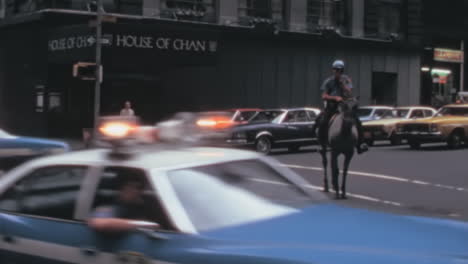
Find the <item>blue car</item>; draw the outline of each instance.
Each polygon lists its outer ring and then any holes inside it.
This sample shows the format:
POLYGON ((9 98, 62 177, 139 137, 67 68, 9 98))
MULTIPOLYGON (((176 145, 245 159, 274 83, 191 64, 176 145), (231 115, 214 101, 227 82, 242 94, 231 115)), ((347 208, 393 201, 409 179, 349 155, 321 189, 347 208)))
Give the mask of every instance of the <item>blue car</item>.
POLYGON ((73 152, 33 160, 4 175, 0 180, 0 263, 54 263, 147 263, 250 264, 269 263, 273 264, 312 263, 335 264, 358 263, 362 264, 411 263, 439 264, 446 263, 468 263, 468 223, 450 220, 396 215, 335 205, 291 170, 278 166, 278 162, 257 153, 231 149, 175 146, 164 145, 159 147, 133 149, 124 153, 103 149, 73 152), (91 228, 88 221, 98 206, 115 202, 117 181, 122 174, 145 179, 142 201, 151 219, 143 221, 131 220, 137 228, 127 232, 102 232, 91 228), (157 224, 159 229, 147 229, 157 224))
POLYGON ((0 169, 8 169, 34 157, 65 152, 71 150, 68 144, 60 141, 37 138, 17 136, 8 133, 1 129, 0 130, 0 169))

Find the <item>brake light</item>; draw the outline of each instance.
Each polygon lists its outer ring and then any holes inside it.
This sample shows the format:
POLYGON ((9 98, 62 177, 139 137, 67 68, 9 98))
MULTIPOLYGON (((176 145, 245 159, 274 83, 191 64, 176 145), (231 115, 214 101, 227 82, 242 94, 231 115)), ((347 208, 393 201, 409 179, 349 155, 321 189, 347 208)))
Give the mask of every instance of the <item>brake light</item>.
POLYGON ((210 118, 197 120, 196 124, 200 127, 205 127, 217 129, 222 129, 227 128, 233 125, 233 122, 229 119, 225 117, 212 117, 210 118))

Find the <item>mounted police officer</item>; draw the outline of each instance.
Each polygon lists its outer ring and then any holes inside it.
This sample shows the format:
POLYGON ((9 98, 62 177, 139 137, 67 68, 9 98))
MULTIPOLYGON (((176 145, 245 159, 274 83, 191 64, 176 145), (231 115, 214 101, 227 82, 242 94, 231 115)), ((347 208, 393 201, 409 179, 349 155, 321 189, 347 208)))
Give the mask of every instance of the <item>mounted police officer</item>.
MULTIPOLYGON (((325 102, 325 106, 324 109, 318 118, 314 128, 314 132, 318 126, 319 130, 319 140, 326 143, 328 136, 328 128, 330 120, 335 113, 337 113, 339 103, 352 97, 352 91, 353 85, 350 77, 344 74, 345 63, 341 60, 337 60, 333 62, 332 67, 333 75, 326 79, 321 86, 322 94, 322 98, 325 102)), ((368 150, 368 148, 364 141, 362 124, 357 115, 355 110, 354 112, 355 122, 358 132, 357 152, 360 154, 368 150)))

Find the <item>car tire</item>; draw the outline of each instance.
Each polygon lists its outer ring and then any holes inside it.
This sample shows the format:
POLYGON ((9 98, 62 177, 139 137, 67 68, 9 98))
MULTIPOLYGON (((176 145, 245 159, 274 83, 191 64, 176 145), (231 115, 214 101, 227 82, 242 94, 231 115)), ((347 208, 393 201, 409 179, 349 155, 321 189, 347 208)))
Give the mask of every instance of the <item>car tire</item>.
POLYGON ((260 136, 256 141, 255 145, 256 151, 267 155, 271 152, 272 146, 272 140, 267 136, 260 136))
POLYGON ((300 146, 294 145, 293 146, 289 146, 288 149, 289 152, 298 152, 300 148, 300 146))
POLYGON ((393 132, 392 135, 390 137, 390 141, 391 145, 395 146, 396 145, 401 145, 402 143, 402 142, 401 138, 396 135, 393 132))
POLYGON ((369 146, 374 146, 374 142, 375 144, 374 139, 368 139, 364 141, 366 142, 365 143, 369 146))
POLYGON ((463 142, 462 135, 459 131, 454 131, 449 137, 447 141, 447 144, 450 149, 457 149, 461 147, 463 142))
POLYGON ((408 143, 411 149, 419 149, 421 145, 421 143, 419 141, 415 140, 409 140, 408 143))

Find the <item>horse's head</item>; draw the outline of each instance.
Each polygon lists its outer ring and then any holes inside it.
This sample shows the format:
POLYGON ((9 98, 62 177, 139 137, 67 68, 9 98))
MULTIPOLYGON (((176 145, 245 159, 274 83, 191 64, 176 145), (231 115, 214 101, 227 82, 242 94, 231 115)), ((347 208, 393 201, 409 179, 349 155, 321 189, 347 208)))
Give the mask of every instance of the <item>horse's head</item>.
POLYGON ((344 114, 345 118, 346 117, 352 116, 353 112, 357 110, 358 104, 357 100, 353 98, 339 102, 338 109, 339 112, 344 114))

